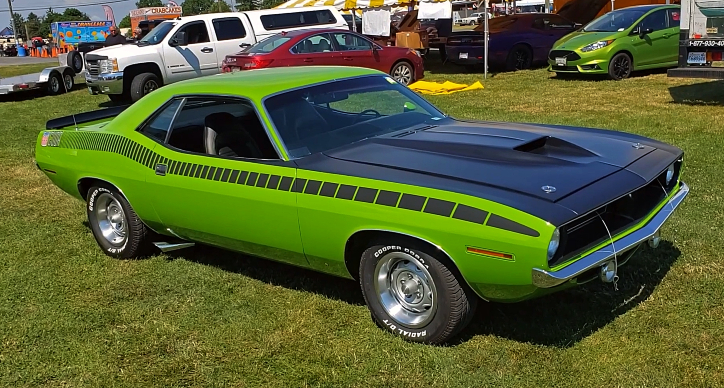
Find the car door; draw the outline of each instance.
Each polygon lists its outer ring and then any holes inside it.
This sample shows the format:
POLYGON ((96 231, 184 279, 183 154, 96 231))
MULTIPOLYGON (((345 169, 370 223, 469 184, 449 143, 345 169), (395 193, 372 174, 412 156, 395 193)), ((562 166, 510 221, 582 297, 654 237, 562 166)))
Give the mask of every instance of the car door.
POLYGON ((668 21, 668 28, 665 35, 664 57, 662 62, 668 62, 674 64, 678 63, 679 42, 680 26, 680 19, 681 13, 679 8, 667 9, 668 21))
POLYGON ((174 35, 164 45, 163 49, 167 78, 171 82, 175 82, 196 77, 215 74, 220 71, 215 50, 215 45, 210 39, 207 25, 204 20, 188 22, 179 28, 174 35), (176 39, 180 32, 184 32, 186 36, 186 43, 180 42, 176 39))
POLYGON ((322 33, 309 36, 301 41, 291 49, 292 57, 291 62, 293 66, 326 65, 335 65, 336 58, 340 54, 333 52, 332 39, 328 33, 322 33))
POLYGON ((343 66, 355 66, 376 69, 387 72, 390 69, 382 69, 380 54, 373 50, 373 43, 362 37, 354 34, 343 32, 331 33, 337 54, 335 58, 335 64, 343 66))
POLYGON ((193 97, 178 96, 172 99, 141 128, 140 132, 160 143, 153 149, 157 156, 150 163, 156 171, 150 170, 147 178, 148 194, 159 219, 169 233, 187 239, 299 265, 306 265, 299 230, 295 193, 290 188, 296 176, 295 164, 280 159, 265 130, 252 103, 244 99, 211 96, 193 97))
POLYGON ((668 40, 668 17, 666 9, 659 9, 645 16, 632 31, 632 38, 635 51, 634 58, 634 67, 648 66, 663 62, 666 56, 666 48, 668 40), (648 28, 650 32, 644 33, 648 28))
POLYGON ((241 19, 235 15, 228 17, 213 18, 211 22, 216 40, 215 44, 216 50, 217 66, 221 69, 221 64, 227 55, 231 55, 240 51, 245 47, 254 43, 253 36, 249 35, 241 19))

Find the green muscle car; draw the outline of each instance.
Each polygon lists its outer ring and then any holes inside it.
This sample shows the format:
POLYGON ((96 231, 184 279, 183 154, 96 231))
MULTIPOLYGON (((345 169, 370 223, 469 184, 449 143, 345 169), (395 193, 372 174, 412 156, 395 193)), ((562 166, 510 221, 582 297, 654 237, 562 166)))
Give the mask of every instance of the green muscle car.
POLYGON ((412 91, 379 71, 350 67, 307 67, 265 69, 203 77, 160 88, 129 107, 110 108, 51 120, 36 141, 37 166, 62 190, 87 202, 87 217, 98 245, 111 257, 127 258, 187 247, 199 242, 358 280, 374 320, 382 327, 413 342, 442 343, 458 333, 471 318, 479 299, 510 302, 533 298, 594 279, 615 283, 618 271, 642 243, 658 246, 661 226, 688 194, 688 187, 680 180, 683 152, 676 147, 631 134, 585 128, 456 120, 447 116, 412 91))
POLYGON ((574 73, 587 74, 607 74, 611 79, 620 80, 629 77, 632 71, 677 66, 679 50, 680 5, 658 5, 654 4, 629 7, 616 10, 603 15, 577 31, 569 34, 557 41, 549 53, 549 70, 558 74, 574 73))

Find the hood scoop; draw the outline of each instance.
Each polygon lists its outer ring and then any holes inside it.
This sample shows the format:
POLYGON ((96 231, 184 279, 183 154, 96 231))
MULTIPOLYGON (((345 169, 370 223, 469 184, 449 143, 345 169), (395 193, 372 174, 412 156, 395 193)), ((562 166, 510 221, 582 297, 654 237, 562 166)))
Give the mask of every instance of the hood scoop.
POLYGON ((565 140, 559 138, 548 136, 544 136, 519 145, 513 148, 517 151, 540 155, 553 158, 584 163, 589 162, 600 156, 586 149, 565 140))

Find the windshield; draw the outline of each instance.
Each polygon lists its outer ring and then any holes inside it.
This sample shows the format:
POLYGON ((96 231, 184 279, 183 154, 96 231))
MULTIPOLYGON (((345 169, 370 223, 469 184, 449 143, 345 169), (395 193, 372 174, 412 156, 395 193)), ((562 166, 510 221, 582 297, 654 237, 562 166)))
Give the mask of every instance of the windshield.
POLYGON ((278 34, 264 39, 251 46, 247 50, 241 52, 256 53, 268 53, 274 50, 278 47, 282 45, 292 38, 279 34, 278 34))
POLYGON ((379 136, 425 124, 434 125, 448 119, 433 106, 415 93, 386 76, 376 75, 337 81, 290 91, 266 99, 264 105, 278 134, 286 146, 291 157, 299 157, 336 148, 368 138, 379 136))
POLYGON ((171 22, 161 22, 158 26, 154 27, 151 31, 138 42, 139 45, 154 45, 159 43, 163 41, 166 36, 175 25, 177 23, 171 22))
POLYGON ((581 31, 588 32, 609 32, 624 31, 634 24, 640 17, 644 15, 646 11, 642 10, 631 10, 623 9, 608 13, 596 19, 584 27, 581 31))

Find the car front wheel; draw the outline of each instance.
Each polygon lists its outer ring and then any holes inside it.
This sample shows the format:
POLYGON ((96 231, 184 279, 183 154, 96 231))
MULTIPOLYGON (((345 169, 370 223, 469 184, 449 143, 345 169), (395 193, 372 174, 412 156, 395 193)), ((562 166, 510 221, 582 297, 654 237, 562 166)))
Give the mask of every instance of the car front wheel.
POLYGON ((142 256, 150 252, 151 243, 150 230, 143 224, 126 199, 115 189, 109 186, 92 186, 88 192, 87 197, 87 216, 93 234, 98 244, 108 256, 119 258, 133 258, 142 256))
POLYGON ((609 77, 614 80, 621 80, 629 77, 632 71, 632 61, 630 57, 625 53, 618 53, 610 60, 608 68, 609 77))
POLYGON ((445 263, 427 252, 407 243, 397 242, 374 243, 362 255, 360 266, 360 283, 367 304, 373 318, 379 326, 407 340, 432 344, 444 343, 457 334, 466 326, 473 314, 477 303, 477 297, 451 270, 445 263))
POLYGON ((411 84, 414 80, 414 71, 413 66, 406 62, 398 62, 392 69, 390 73, 393 79, 402 84, 407 85, 411 84))

